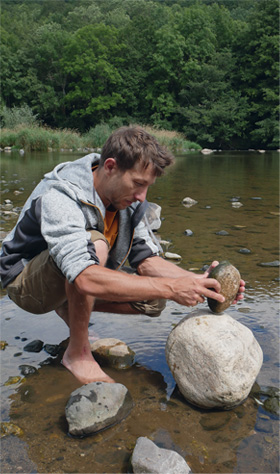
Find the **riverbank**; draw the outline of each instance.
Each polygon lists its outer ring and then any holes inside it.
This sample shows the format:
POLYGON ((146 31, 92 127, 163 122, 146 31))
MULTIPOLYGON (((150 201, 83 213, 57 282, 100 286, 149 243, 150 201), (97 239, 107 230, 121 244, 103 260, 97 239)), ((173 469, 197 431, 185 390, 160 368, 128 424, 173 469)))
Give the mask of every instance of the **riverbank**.
MULTIPOLYGON (((74 130, 66 129, 53 129, 46 127, 37 125, 27 126, 22 125, 13 129, 5 128, 1 129, 0 147, 9 151, 16 149, 27 151, 57 151, 62 150, 77 151, 85 149, 94 150, 101 148, 106 140, 112 132, 115 129, 106 124, 100 124, 90 129, 87 133, 82 134, 74 130)), ((143 126, 143 128, 156 137, 161 144, 166 146, 174 152, 183 152, 200 150, 201 146, 196 143, 186 140, 183 135, 175 131, 162 130, 148 126, 143 126)))

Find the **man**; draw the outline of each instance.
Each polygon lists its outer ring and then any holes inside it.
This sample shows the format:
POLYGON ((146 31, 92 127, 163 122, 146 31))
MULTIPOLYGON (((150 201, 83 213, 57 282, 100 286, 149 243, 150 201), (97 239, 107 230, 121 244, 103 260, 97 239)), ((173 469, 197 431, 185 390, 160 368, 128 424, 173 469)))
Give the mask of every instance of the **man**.
MULTIPOLYGON (((69 344, 61 361, 82 384, 97 381, 114 382, 93 359, 88 338, 88 323, 93 309, 124 313, 144 313, 152 316, 160 314, 165 300, 170 299, 187 306, 194 306, 209 297, 223 303, 224 299, 220 292, 220 284, 214 279, 207 278, 208 274, 198 275, 184 270, 160 257, 157 246, 143 219, 147 205, 146 196, 147 190, 172 162, 174 157, 151 136, 140 127, 123 127, 112 134, 103 147, 101 157, 93 153, 75 161, 60 164, 39 183, 25 204, 15 227, 3 242, 1 261, 2 286, 7 288, 8 295, 16 304, 25 310, 37 314, 46 313, 54 309, 70 328, 69 344), (138 276, 116 271, 123 266, 127 258, 132 268, 136 269, 138 276)), ((242 279, 236 301, 241 299, 245 283, 242 279)))

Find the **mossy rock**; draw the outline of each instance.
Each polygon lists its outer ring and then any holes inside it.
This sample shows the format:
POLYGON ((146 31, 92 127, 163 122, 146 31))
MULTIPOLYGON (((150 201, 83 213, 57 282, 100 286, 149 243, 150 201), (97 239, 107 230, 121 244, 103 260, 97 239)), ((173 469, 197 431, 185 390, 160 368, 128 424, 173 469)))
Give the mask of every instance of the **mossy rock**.
POLYGON ((212 312, 216 313, 220 313, 226 310, 233 302, 237 294, 239 289, 241 276, 238 270, 228 261, 222 261, 219 265, 212 269, 209 275, 209 278, 214 278, 220 283, 221 287, 221 294, 225 297, 225 301, 222 303, 207 297, 208 305, 212 312))

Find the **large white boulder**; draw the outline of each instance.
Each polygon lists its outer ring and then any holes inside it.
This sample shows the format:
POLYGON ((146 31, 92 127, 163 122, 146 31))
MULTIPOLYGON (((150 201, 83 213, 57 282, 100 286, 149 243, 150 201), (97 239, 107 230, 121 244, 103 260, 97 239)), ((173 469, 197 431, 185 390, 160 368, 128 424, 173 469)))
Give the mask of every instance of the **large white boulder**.
POLYGON ((205 408, 220 408, 229 409, 239 404, 246 399, 253 385, 262 365, 263 353, 251 330, 225 313, 218 315, 211 314, 207 308, 202 310, 196 310, 180 321, 178 325, 171 331, 166 344, 166 356, 167 362, 180 391, 186 400, 197 406, 205 408))

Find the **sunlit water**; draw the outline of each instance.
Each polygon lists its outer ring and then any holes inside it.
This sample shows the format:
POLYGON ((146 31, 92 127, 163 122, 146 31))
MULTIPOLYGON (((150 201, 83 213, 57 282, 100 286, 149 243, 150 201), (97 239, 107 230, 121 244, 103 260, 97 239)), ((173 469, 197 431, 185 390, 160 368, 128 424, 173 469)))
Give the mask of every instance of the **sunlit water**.
MULTIPOLYGON (((279 388, 279 267, 263 267, 258 264, 279 260, 279 153, 218 153, 207 156, 196 154, 178 156, 175 165, 150 189, 148 198, 162 207, 162 225, 157 237, 170 241, 169 251, 181 254, 181 267, 198 272, 213 260, 228 260, 238 268, 246 282, 246 295, 243 301, 228 309, 227 313, 252 330, 264 353, 264 362, 253 391, 242 405, 228 412, 210 412, 196 409, 181 398, 167 365, 164 352, 166 340, 171 330, 191 310, 169 301, 160 318, 152 319, 142 316, 130 316, 98 314, 91 317, 90 338, 115 337, 125 341, 136 353, 136 364, 127 371, 106 370, 116 381, 124 384, 131 392, 135 405, 129 417, 118 425, 85 439, 74 439, 68 436, 64 410, 71 392, 80 385, 59 362, 59 358, 45 364, 50 357, 44 350, 38 353, 28 353, 23 350, 26 343, 38 338, 47 344, 59 344, 68 338, 68 330, 54 312, 41 316, 35 316, 18 309, 3 292, 1 303, 1 339, 9 343, 1 354, 1 399, 2 421, 10 421, 23 430, 22 436, 8 436, 2 439, 2 472, 47 472, 116 473, 129 471, 129 459, 138 436, 147 436, 163 447, 174 449, 184 456, 194 473, 216 473, 278 473, 279 436, 278 417, 264 407, 268 387, 279 388), (38 368, 38 372, 15 384, 5 385, 10 376, 19 376, 22 363, 38 368), (182 205, 182 200, 188 196, 199 202, 188 209, 182 205), (242 206, 234 209, 231 200, 237 197, 242 206), (194 234, 189 238, 183 233, 188 228, 194 234), (221 236, 215 233, 226 230, 229 235, 221 236), (250 253, 240 253, 245 247, 250 253)), ((58 161, 72 160, 82 155, 64 154, 26 154, 22 158, 15 152, 10 155, 1 153, 2 202, 9 198, 15 207, 20 207, 45 172, 53 168, 58 161)), ((14 225, 15 217, 2 216, 0 231, 6 232, 14 225)))

